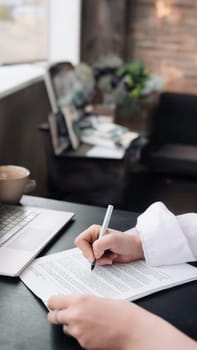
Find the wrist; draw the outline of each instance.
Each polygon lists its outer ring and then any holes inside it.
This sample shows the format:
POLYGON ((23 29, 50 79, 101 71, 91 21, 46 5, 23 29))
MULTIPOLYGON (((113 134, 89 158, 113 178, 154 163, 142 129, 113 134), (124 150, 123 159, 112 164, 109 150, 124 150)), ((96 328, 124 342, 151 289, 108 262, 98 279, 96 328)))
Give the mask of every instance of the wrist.
POLYGON ((144 253, 141 239, 137 231, 133 236, 133 238, 135 242, 135 246, 136 260, 139 259, 144 259, 144 253))

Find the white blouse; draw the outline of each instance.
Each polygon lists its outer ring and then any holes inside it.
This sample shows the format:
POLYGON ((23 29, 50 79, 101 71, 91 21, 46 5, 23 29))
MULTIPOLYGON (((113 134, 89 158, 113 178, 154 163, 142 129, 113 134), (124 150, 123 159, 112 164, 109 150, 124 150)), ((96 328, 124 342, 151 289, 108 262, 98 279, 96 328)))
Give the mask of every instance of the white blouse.
POLYGON ((193 213, 189 213, 176 216, 171 212, 167 208, 162 202, 156 202, 146 209, 145 212, 140 215, 137 220, 136 229, 139 234, 140 235, 144 251, 145 259, 147 263, 153 266, 189 262, 197 260, 197 214, 193 213))

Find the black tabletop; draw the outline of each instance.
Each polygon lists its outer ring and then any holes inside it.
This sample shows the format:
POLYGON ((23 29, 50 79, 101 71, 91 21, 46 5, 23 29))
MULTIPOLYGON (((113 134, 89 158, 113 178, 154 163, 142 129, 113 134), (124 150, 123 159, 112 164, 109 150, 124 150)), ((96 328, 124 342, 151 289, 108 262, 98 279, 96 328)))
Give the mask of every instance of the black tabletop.
MULTIPOLYGON (((66 350, 81 349, 78 343, 71 337, 64 335, 60 326, 51 326, 47 321, 47 311, 43 303, 28 290, 18 278, 0 277, 0 349, 5 350, 38 350, 62 349, 66 350)), ((197 339, 197 282, 192 282, 187 284, 157 293, 139 300, 135 303, 164 318, 195 339, 197 339)), ((75 237, 90 225, 95 223, 99 224, 102 222, 106 208, 95 207, 28 196, 23 196, 22 205, 28 205, 75 212, 75 219, 66 226, 46 248, 42 251, 40 255, 44 255, 49 254, 73 247, 75 237)), ((126 230, 135 225, 137 216, 137 213, 131 213, 123 211, 114 210, 111 220, 110 227, 121 230, 126 230)))

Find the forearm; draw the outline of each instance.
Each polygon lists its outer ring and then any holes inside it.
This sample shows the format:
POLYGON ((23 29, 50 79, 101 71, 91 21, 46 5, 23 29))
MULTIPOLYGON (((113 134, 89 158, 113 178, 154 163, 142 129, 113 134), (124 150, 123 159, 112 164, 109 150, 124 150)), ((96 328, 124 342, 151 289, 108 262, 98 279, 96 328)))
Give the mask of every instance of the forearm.
POLYGON ((192 339, 183 333, 163 319, 143 309, 139 309, 138 314, 134 309, 131 314, 130 321, 131 326, 130 333, 124 338, 128 340, 126 346, 124 350, 175 350, 175 349, 182 350, 192 350, 197 349, 197 343, 192 339), (134 321, 133 314, 136 316, 134 321))
POLYGON ((192 350, 197 349, 197 343, 189 337, 171 325, 169 323, 158 317, 155 321, 154 330, 152 333, 152 337, 148 336, 147 337, 147 341, 144 347, 143 346, 135 349, 142 350, 176 350, 174 349, 183 350, 192 350))

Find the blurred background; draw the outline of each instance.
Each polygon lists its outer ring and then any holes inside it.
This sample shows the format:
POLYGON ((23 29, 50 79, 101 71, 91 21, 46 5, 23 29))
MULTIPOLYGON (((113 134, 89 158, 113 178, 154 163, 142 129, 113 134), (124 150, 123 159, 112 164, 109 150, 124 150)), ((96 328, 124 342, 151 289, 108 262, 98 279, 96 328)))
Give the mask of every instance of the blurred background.
POLYGON ((74 64, 81 60, 93 64, 99 57, 112 53, 127 61, 134 58, 141 59, 151 70, 156 72, 165 78, 167 90, 183 91, 187 88, 194 91, 197 85, 196 80, 197 63, 196 52, 196 3, 192 0, 146 0, 99 0, 75 0, 71 2, 61 0, 57 1, 51 0, 0 0, 0 63, 29 62, 43 60, 72 60, 74 64), (59 53, 51 53, 51 40, 59 42, 59 53), (70 47, 74 51, 71 57, 70 47), (73 30, 68 32, 69 28, 73 30))
POLYGON ((38 183, 35 195, 43 196, 89 204, 105 206, 109 201, 121 209, 136 211, 142 211, 155 200, 162 200, 176 213, 197 210, 197 121, 197 27, 196 23, 197 11, 197 4, 195 0, 36 0, 0 0, 0 164, 13 163, 27 166, 38 183), (115 121, 139 133, 139 138, 128 149, 122 161, 103 160, 99 159, 57 158, 46 144, 47 134, 38 127, 48 121, 48 115, 52 107, 51 102, 41 82, 48 67, 63 62, 70 63, 74 69, 84 63, 100 74, 97 87, 102 96, 95 101, 109 108, 109 100, 115 104, 115 121), (114 71, 117 85, 120 80, 126 85, 129 99, 119 100, 123 90, 116 90, 116 99, 106 87, 102 90, 107 76, 110 89, 114 88, 114 71), (139 72, 138 83, 144 73, 145 79, 136 86, 135 77, 139 72), (133 112, 133 102, 137 103, 138 113, 133 112))

